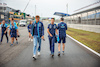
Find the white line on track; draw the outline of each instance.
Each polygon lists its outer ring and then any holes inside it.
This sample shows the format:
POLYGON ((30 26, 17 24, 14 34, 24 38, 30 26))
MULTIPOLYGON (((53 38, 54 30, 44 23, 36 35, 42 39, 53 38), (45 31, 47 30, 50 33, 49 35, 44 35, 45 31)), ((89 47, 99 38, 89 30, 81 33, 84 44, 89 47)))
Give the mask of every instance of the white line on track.
POLYGON ((79 44, 90 51, 96 55, 100 57, 100 54, 95 51, 94 50, 90 48, 78 41, 67 34, 67 36, 79 44))

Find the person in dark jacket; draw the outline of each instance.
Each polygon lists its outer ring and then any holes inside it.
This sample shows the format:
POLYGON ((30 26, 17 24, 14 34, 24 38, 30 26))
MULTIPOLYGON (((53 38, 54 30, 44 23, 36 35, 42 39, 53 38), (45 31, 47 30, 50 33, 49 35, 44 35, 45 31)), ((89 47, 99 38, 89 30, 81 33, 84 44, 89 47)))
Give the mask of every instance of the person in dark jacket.
POLYGON ((44 39, 44 27, 43 23, 39 20, 41 18, 37 15, 35 18, 35 21, 33 22, 31 32, 32 36, 34 36, 33 40, 34 38, 33 43, 34 41, 33 51, 33 57, 35 61, 36 59, 36 52, 37 48, 36 50, 37 46, 37 41, 39 43, 38 52, 38 57, 40 55, 41 47, 41 39, 44 39))

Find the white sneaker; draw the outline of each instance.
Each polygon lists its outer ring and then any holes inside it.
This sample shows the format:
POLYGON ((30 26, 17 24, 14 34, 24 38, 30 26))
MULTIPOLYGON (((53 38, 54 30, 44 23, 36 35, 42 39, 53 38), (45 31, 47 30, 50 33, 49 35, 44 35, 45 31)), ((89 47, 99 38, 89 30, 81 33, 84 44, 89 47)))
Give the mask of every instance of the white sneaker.
POLYGON ((40 52, 36 53, 39 55, 37 56, 40 56, 40 52))
POLYGON ((34 60, 36 60, 36 55, 33 55, 34 60))
POLYGON ((31 39, 31 43, 33 40, 34 39, 31 39))
POLYGON ((32 38, 29 38, 29 42, 31 39, 32 38))

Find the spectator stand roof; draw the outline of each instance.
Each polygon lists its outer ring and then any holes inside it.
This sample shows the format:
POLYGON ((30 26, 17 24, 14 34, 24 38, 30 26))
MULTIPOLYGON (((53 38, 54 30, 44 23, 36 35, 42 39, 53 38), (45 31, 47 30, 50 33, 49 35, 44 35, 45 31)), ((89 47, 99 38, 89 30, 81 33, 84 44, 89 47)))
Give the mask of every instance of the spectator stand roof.
POLYGON ((100 6, 98 6, 93 8, 92 8, 82 11, 72 14, 72 15, 70 16, 75 15, 87 12, 95 10, 100 9, 100 6))
POLYGON ((55 12, 54 15, 61 16, 62 17, 67 16, 71 16, 68 14, 59 12, 55 12))

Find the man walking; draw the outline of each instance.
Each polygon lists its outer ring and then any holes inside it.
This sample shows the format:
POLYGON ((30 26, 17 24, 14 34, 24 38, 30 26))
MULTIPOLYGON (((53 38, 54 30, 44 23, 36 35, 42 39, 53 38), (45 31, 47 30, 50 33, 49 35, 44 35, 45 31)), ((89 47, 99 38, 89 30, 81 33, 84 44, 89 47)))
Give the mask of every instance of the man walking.
POLYGON ((63 47, 62 48, 63 50, 62 51, 64 55, 65 44, 66 42, 66 35, 67 25, 68 24, 64 23, 64 18, 62 18, 60 19, 61 23, 58 24, 59 35, 58 48, 58 56, 60 56, 60 54, 61 42, 62 40, 63 47))
MULTIPOLYGON (((19 36, 19 35, 17 35, 18 28, 16 24, 16 22, 14 22, 14 18, 12 18, 10 19, 11 22, 10 22, 10 27, 12 27, 12 24, 14 24, 14 25, 17 29, 14 30, 16 31, 16 37, 15 38, 16 39, 16 44, 18 44, 18 39, 17 36, 19 36), (13 23, 11 24, 11 23, 13 23)), ((9 33, 11 33, 10 31, 9 33)))
POLYGON ((56 33, 58 36, 57 27, 55 23, 54 25, 54 18, 51 18, 51 22, 48 26, 48 27, 47 31, 49 35, 48 35, 50 47, 51 55, 53 58, 54 54, 55 43, 56 33))
MULTIPOLYGON (((12 46, 14 42, 14 38, 15 38, 19 35, 18 31, 18 27, 13 23, 15 22, 11 22, 11 24, 9 28, 10 30, 9 31, 9 35, 11 38, 11 45, 9 46, 12 46)), ((16 44, 19 44, 17 42, 19 41, 16 40, 16 44)))
POLYGON ((0 41, 2 44, 3 36, 5 35, 7 39, 7 43, 8 43, 8 39, 7 30, 8 28, 6 22, 5 24, 5 20, 3 20, 1 26, 1 41, 0 41))
POLYGON ((37 48, 36 50, 37 46, 37 41, 39 43, 38 52, 38 57, 40 55, 41 47, 41 39, 44 39, 44 28, 43 23, 39 21, 40 17, 38 15, 34 18, 37 19, 33 22, 31 32, 32 36, 34 36, 33 40, 34 38, 33 43, 34 41, 33 53, 33 57, 35 61, 36 59, 36 54, 37 50, 36 52, 37 48))

